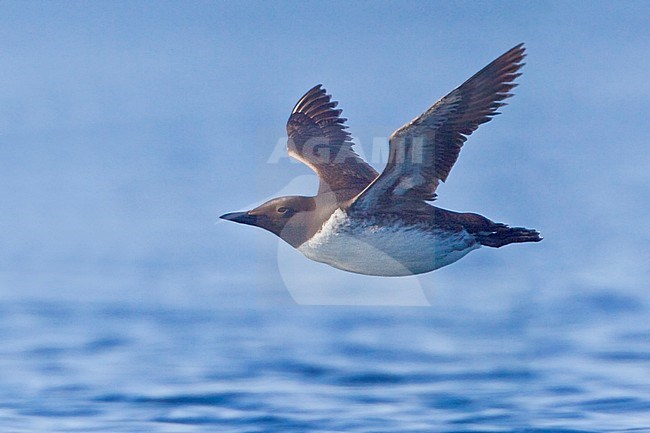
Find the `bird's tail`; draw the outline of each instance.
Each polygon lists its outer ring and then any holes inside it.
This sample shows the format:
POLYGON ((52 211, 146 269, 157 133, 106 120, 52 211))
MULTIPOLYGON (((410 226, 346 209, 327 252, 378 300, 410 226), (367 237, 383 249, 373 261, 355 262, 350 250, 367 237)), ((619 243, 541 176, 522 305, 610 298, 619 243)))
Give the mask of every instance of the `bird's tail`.
POLYGON ((490 231, 482 231, 475 234, 478 241, 481 245, 497 248, 513 243, 538 242, 543 239, 538 231, 521 227, 510 227, 504 224, 499 223, 495 223, 490 227, 490 231))

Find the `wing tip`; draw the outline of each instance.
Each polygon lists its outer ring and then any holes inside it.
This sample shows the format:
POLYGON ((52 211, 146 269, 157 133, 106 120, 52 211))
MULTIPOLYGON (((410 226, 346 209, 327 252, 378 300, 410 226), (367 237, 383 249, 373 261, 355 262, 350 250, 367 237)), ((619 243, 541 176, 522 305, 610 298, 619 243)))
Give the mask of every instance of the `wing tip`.
POLYGON ((332 140, 352 146, 351 133, 347 131, 348 127, 345 123, 348 119, 341 116, 343 110, 337 107, 339 101, 332 101, 332 97, 323 86, 323 84, 319 83, 306 92, 298 101, 292 110, 291 115, 287 123, 287 132, 291 129, 294 122, 301 118, 308 119, 332 140))
POLYGON ((292 114, 296 113, 301 111, 306 102, 313 99, 315 95, 321 94, 322 95, 326 95, 326 91, 323 87, 323 83, 319 83, 310 89, 297 101, 292 110, 292 114))
POLYGON ((525 56, 526 47, 524 46, 525 44, 524 42, 520 42, 520 43, 516 45, 505 53, 513 53, 517 52, 521 54, 523 56, 525 56))
POLYGON ((343 124, 347 119, 341 117, 343 110, 337 107, 339 102, 331 99, 332 97, 323 86, 323 84, 319 83, 304 94, 298 101, 292 110, 291 115, 300 113, 305 115, 318 123, 325 121, 330 121, 335 118, 335 123, 343 124))

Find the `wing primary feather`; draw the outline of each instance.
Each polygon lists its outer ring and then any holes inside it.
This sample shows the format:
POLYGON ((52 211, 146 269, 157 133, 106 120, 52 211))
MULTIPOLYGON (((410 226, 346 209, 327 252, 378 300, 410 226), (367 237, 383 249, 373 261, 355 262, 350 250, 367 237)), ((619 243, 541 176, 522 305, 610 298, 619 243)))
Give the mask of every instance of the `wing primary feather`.
POLYGON ((355 196, 377 177, 378 173, 354 152, 350 134, 347 130, 346 119, 341 117, 342 109, 337 109, 338 101, 332 101, 330 96, 320 83, 311 89, 298 100, 287 123, 288 145, 289 154, 312 168, 320 177, 319 193, 324 192, 334 192, 339 200, 347 200, 355 196))
POLYGON ((461 148, 469 136, 482 124, 501 114, 498 110, 508 104, 503 101, 513 96, 511 92, 518 85, 513 81, 522 74, 518 71, 524 66, 525 48, 521 42, 484 67, 422 114, 393 133, 390 138, 389 160, 382 174, 356 198, 353 207, 366 210, 378 205, 406 200, 424 201, 434 199, 439 181, 444 182, 457 159, 461 148), (423 146, 413 146, 412 142, 418 139, 423 139, 423 146))

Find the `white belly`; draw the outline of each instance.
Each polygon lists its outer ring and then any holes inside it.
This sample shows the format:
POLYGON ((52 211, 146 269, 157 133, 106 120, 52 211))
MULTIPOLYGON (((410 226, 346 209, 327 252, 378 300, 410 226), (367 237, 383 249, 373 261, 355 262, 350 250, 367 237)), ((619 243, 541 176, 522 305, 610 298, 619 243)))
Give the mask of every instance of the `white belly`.
POLYGON ((338 209, 323 226, 319 232, 297 249, 310 259, 328 264, 340 269, 361 274, 383 276, 404 276, 428 272, 453 263, 480 246, 470 234, 465 231, 453 233, 440 230, 429 231, 417 226, 388 226, 377 224, 354 225, 343 210, 338 209))

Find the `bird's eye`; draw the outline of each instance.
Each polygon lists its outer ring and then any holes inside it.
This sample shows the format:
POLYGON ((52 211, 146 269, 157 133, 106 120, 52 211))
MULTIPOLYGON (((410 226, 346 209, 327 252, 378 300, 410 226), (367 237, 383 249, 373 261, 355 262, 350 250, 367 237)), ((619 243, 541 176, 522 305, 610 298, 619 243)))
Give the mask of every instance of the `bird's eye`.
POLYGON ((284 207, 278 207, 277 210, 277 212, 282 214, 286 213, 289 209, 290 208, 284 207))

